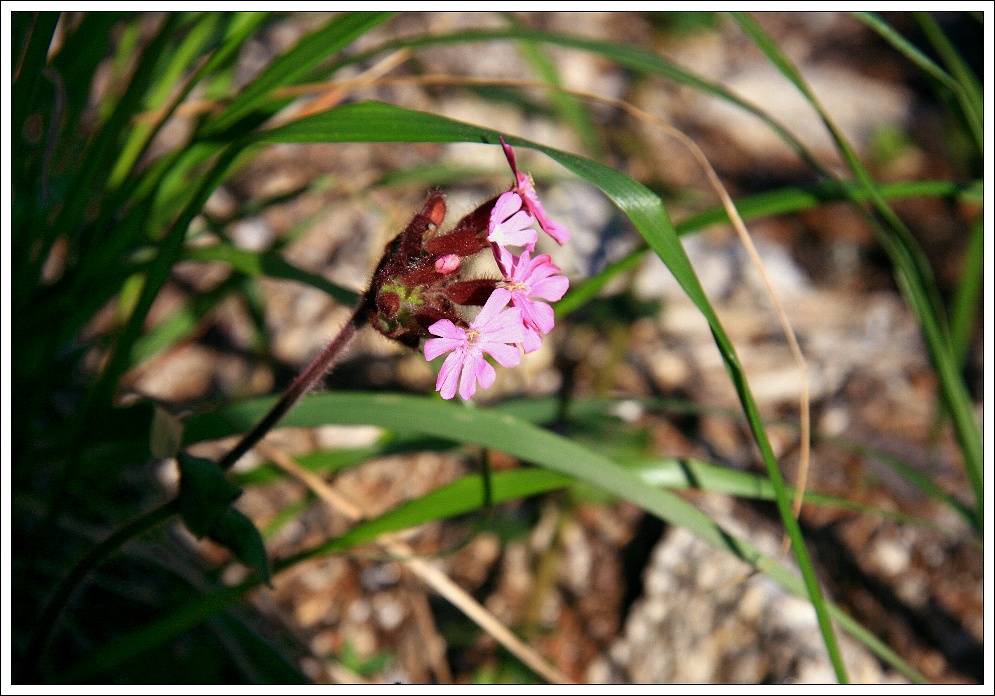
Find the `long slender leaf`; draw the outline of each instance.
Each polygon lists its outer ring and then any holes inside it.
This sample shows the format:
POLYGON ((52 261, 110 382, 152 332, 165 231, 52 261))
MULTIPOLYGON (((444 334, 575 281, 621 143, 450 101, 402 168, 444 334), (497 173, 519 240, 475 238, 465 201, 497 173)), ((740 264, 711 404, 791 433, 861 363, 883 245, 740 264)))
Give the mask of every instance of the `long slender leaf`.
POLYGON ((203 135, 214 137, 232 128, 261 108, 264 115, 255 118, 256 124, 272 113, 272 107, 263 108, 273 90, 293 83, 308 74, 316 65, 373 28, 390 18, 391 13, 364 13, 348 13, 335 18, 324 27, 304 37, 292 48, 269 64, 262 74, 249 83, 218 117, 211 120, 203 135))
POLYGON ((847 164, 869 196, 874 208, 886 223, 886 229, 875 224, 878 239, 891 259, 903 294, 919 321, 940 386, 945 403, 950 410, 956 435, 963 455, 965 470, 975 494, 975 530, 983 534, 984 503, 982 450, 981 435, 967 391, 952 353, 948 326, 928 262, 909 231, 887 204, 874 181, 862 164, 853 149, 825 111, 801 75, 776 44, 751 17, 738 13, 733 16, 746 33, 816 109, 847 164))
POLYGON ((256 252, 237 248, 225 242, 221 242, 210 246, 186 248, 183 258, 200 261, 220 261, 247 275, 256 277, 265 276, 278 279, 289 280, 305 284, 325 292, 342 304, 350 307, 355 305, 360 294, 330 282, 321 276, 301 269, 285 260, 281 255, 272 251, 256 252))
POLYGON ((982 91, 976 77, 935 21, 928 13, 918 12, 913 15, 956 81, 958 88, 955 93, 979 152, 983 157, 984 147, 984 108, 982 91))
MULTIPOLYGON (((974 140, 979 152, 984 152, 984 114, 979 90, 970 75, 970 71, 963 71, 955 50, 946 45, 944 52, 957 64, 959 74, 967 74, 968 78, 956 80, 874 12, 857 12, 855 15, 914 63, 940 85, 954 95, 962 109, 965 123, 974 140)), ((920 20, 929 35, 940 34, 934 41, 934 46, 938 41, 944 43, 941 38, 943 34, 928 17, 920 20)))
POLYGON ((960 282, 951 305, 951 341, 954 358, 962 368, 966 360, 970 339, 983 289, 984 255, 984 219, 979 215, 971 229, 971 234, 960 282))
POLYGON ((823 171, 823 167, 788 129, 761 108, 742 99, 719 84, 703 78, 684 68, 653 53, 640 48, 619 43, 598 41, 567 34, 537 30, 514 29, 510 30, 471 30, 442 34, 408 37, 391 41, 369 50, 343 59, 332 66, 331 70, 387 52, 407 47, 414 48, 452 43, 464 43, 503 40, 529 41, 548 44, 590 52, 641 73, 661 76, 736 105, 755 116, 769 127, 811 167, 817 171, 823 171))
MULTIPOLYGON (((282 423, 288 427, 312 427, 319 424, 364 425, 373 424, 400 433, 419 433, 450 439, 457 431, 461 441, 499 450, 565 475, 585 481, 636 504, 668 521, 685 527, 712 545, 728 550, 759 569, 793 593, 806 596, 806 586, 799 578, 771 560, 764 558, 749 544, 726 533, 711 519, 683 500, 668 492, 649 487, 634 474, 607 458, 569 440, 530 425, 508 414, 482 409, 468 409, 432 398, 354 393, 328 393, 308 396, 282 423)), ((186 423, 185 444, 227 436, 247 430, 272 405, 272 398, 237 404, 218 411, 195 416, 186 423)), ((917 674, 893 655, 888 660, 910 675, 917 674)), ((837 608, 831 608, 834 619, 843 616, 837 608)))

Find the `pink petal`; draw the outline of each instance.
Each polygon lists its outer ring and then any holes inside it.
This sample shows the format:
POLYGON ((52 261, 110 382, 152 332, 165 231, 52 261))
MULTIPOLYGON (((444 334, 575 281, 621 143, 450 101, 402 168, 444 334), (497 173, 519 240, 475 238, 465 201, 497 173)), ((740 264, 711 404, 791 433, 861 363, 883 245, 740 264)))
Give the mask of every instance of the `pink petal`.
POLYGON ((531 286, 531 295, 549 301, 556 301, 562 298, 569 287, 569 280, 564 276, 552 276, 541 280, 531 286))
POLYGON ((546 303, 527 300, 520 304, 524 323, 537 329, 543 334, 549 333, 555 325, 554 313, 551 307, 546 303))
POLYGON ((538 197, 531 179, 528 175, 516 172, 517 180, 517 188, 524 198, 524 205, 536 219, 542 229, 561 245, 567 243, 570 238, 570 232, 566 226, 551 220, 546 213, 542 204, 538 197))
POLYGON ((525 353, 530 353, 538 350, 542 342, 541 336, 539 332, 531 328, 527 328, 525 338, 522 342, 522 348, 525 353))
POLYGON ((463 360, 464 356, 461 351, 455 351, 447 357, 442 366, 437 381, 436 389, 445 400, 452 399, 456 392, 457 380, 463 365, 463 360))
POLYGON ((537 238, 537 232, 530 227, 535 223, 535 219, 526 211, 522 209, 522 199, 516 192, 508 191, 500 196, 491 212, 489 224, 488 241, 501 245, 529 246, 533 247, 537 238))
POLYGON ((492 226, 496 221, 501 222, 506 220, 517 212, 521 210, 523 205, 521 196, 513 191, 508 191, 501 195, 496 202, 492 210, 490 219, 492 226))
POLYGON ((504 344, 511 343, 517 343, 522 340, 523 322, 521 311, 518 307, 513 307, 504 311, 488 324, 482 334, 480 341, 487 344, 500 343, 504 344))
POLYGON ((480 355, 470 355, 464 364, 462 374, 459 381, 459 392, 462 399, 468 400, 473 396, 476 390, 476 373, 479 368, 478 361, 483 361, 486 365, 486 361, 480 355))
POLYGON ((508 290, 501 288, 496 288, 491 294, 481 310, 471 324, 473 329, 482 331, 484 326, 490 322, 511 300, 511 294, 508 290))
POLYGON ((509 251, 504 247, 497 244, 492 244, 492 249, 495 259, 502 274, 505 280, 512 280, 514 272, 517 262, 517 258, 509 251))
POLYGON ((428 331, 434 335, 449 339, 460 340, 465 340, 466 336, 466 331, 462 328, 457 326, 451 321, 447 319, 441 319, 428 327, 428 331))
POLYGON ((454 339, 446 338, 435 338, 426 341, 424 347, 424 356, 427 361, 431 361, 445 353, 462 348, 466 342, 454 339))
POLYGON ((536 216, 539 221, 540 227, 556 241, 562 245, 570 241, 570 231, 566 226, 560 223, 551 220, 543 213, 541 217, 537 214, 536 216))
MULTIPOLYGON (((513 367, 518 365, 521 360, 521 353, 518 347, 504 343, 489 343, 481 346, 482 350, 494 357, 497 362, 504 367, 513 367)), ((524 341, 525 335, 523 330, 521 339, 515 343, 524 341)))
POLYGON ((492 366, 481 356, 480 361, 475 370, 474 374, 482 389, 486 389, 492 386, 496 378, 496 372, 492 366))

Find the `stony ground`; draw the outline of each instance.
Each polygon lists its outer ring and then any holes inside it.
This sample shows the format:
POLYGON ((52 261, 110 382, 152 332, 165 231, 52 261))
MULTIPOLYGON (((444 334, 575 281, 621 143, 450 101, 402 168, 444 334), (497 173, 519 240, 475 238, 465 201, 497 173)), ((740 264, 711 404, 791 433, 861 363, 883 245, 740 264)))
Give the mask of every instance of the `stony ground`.
MULTIPOLYGON (((834 680, 809 606, 727 556, 633 508, 587 492, 558 493, 500 506, 489 516, 428 525, 403 536, 572 679, 585 682, 820 682, 834 680)), ((948 427, 936 428, 936 383, 916 327, 865 224, 845 205, 829 205, 809 213, 760 221, 749 226, 811 367, 813 426, 827 438, 838 437, 900 459, 965 499, 970 497, 948 427)), ((880 461, 826 439, 814 445, 809 488, 924 518, 923 526, 828 507, 806 506, 801 520, 827 593, 932 681, 970 684, 981 680, 983 577, 981 548, 958 519, 913 488, 880 461)), ((660 263, 647 259, 636 272, 610 287, 595 309, 562 320, 542 350, 502 375, 481 402, 526 395, 665 397, 699 409, 691 413, 627 405, 610 431, 585 433, 651 456, 690 456, 752 472, 762 467, 740 422, 726 415, 736 399, 706 325, 660 263)), ((375 546, 290 570, 253 600, 261 613, 295 638, 301 666, 316 681, 456 682, 530 679, 496 644, 375 546)), ((285 257, 355 291, 361 290, 385 241, 400 229, 433 182, 372 187, 383 175, 433 163, 482 168, 485 177, 442 185, 454 218, 504 186, 501 153, 477 146, 349 144, 272 147, 212 198, 208 213, 222 217, 244 204, 324 179, 325 183, 228 227, 236 244, 259 249, 296 233, 285 257)), ((762 15, 760 20, 796 61, 882 180, 966 177, 933 140, 939 119, 909 67, 844 14, 762 15), (913 136, 885 158, 879 140, 900 128, 913 136)), ((237 301, 223 305, 198 336, 134 374, 134 389, 174 403, 274 392, 331 337, 349 311, 310 287, 265 280, 260 283, 274 362, 253 358, 250 318, 237 301)), ((640 79, 586 53, 551 49, 567 86, 629 100, 694 136, 734 196, 812 180, 810 174, 759 123, 699 94, 656 79, 640 79)), ((838 161, 829 141, 806 106, 728 21, 689 34, 643 14, 523 15, 532 26, 633 43, 656 51, 762 104, 789 125, 826 162, 838 161)), ((764 415, 796 420, 798 379, 787 348, 758 279, 730 230, 716 228, 685 240, 689 255, 736 345, 764 415)), ((595 188, 567 177, 552 162, 525 152, 519 155, 539 183, 549 212, 570 225, 575 241, 565 249, 548 249, 576 281, 635 246, 638 235, 595 188)), ((606 150, 599 157, 667 195, 675 221, 715 203, 691 157, 664 134, 602 106, 591 108, 606 150)), ((459 450, 375 459, 334 477, 333 486, 371 517, 479 467, 475 452, 459 450)), ((584 151, 569 129, 487 92, 407 86, 370 89, 350 96, 380 99, 494 127, 568 150, 584 151)), ((430 393, 436 377, 421 356, 365 333, 326 387, 430 393)), ((241 507, 265 528, 286 505, 302 503, 303 513, 277 525, 272 547, 278 556, 347 529, 349 520, 310 498, 304 485, 289 481, 248 490, 241 507)), ((897 206, 931 257, 944 290, 953 288, 971 211, 933 200, 911 200, 897 206)), ((393 72, 531 79, 530 68, 513 44, 426 49, 393 72)), ((688 499, 775 556, 782 538, 772 505, 690 492, 688 499)), ((316 432, 281 431, 269 443, 290 455, 372 442, 375 429, 326 427, 316 432)), ((413 13, 396 19, 376 36, 468 26, 501 26, 500 16, 413 13)), ((293 15, 266 35, 245 60, 246 77, 319 17, 293 15)), ((192 291, 218 283, 224 272, 193 263, 181 269, 156 311, 163 314, 192 291)), ((904 680, 848 638, 842 646, 853 679, 875 683, 904 680)), ((786 425, 771 430, 788 478, 797 461, 797 431, 786 425)), ((983 371, 979 341, 971 358, 974 389, 983 371)), ((519 465, 495 455, 495 468, 519 465)))

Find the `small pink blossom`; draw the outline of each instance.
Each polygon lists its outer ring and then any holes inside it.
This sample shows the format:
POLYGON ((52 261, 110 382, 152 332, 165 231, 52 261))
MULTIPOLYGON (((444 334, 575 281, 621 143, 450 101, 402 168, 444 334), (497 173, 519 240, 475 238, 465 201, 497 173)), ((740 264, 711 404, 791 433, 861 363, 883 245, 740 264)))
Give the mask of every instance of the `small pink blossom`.
POLYGON ((516 192, 510 191, 500 195, 492 210, 489 225, 488 241, 502 248, 508 245, 523 246, 529 249, 533 249, 537 239, 537 232, 531 227, 536 221, 532 215, 522 209, 522 198, 516 192))
POLYGON ((569 286, 569 281, 552 261, 548 254, 541 254, 532 259, 529 250, 524 250, 520 257, 515 257, 505 250, 501 250, 499 263, 505 276, 504 287, 511 291, 511 304, 520 309, 526 334, 522 344, 524 351, 528 353, 538 349, 541 344, 541 336, 550 332, 554 326, 554 313, 550 305, 539 300, 554 302, 562 298, 569 286))
POLYGON ((516 178, 516 185, 513 191, 519 193, 524 200, 524 206, 538 222, 541 229, 551 236, 561 245, 567 243, 570 238, 569 229, 564 225, 550 219, 546 213, 537 195, 532 178, 529 174, 519 172, 516 165, 515 155, 511 147, 501 137, 501 143, 510 166, 516 178))
POLYGON ((512 298, 512 292, 503 288, 497 288, 492 293, 477 316, 471 323, 469 329, 461 328, 448 319, 438 320, 428 328, 429 333, 439 337, 425 341, 424 352, 426 360, 431 360, 450 351, 440 370, 436 388, 444 399, 451 399, 455 395, 458 382, 460 397, 467 401, 475 394, 477 382, 485 389, 492 385, 496 376, 495 370, 487 361, 483 354, 491 355, 503 367, 514 367, 520 363, 521 353, 517 345, 525 339, 525 329, 520 310, 516 307, 507 307, 512 298))

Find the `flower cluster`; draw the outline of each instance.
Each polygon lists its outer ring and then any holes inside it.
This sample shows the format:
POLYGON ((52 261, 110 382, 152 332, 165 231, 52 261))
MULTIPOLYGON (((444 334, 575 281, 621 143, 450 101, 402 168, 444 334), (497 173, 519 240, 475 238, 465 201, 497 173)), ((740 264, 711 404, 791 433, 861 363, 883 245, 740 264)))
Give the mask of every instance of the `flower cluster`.
POLYGON ((531 177, 518 171, 513 150, 502 140, 504 151, 516 181, 510 190, 487 201, 462 219, 450 233, 438 232, 446 213, 441 193, 431 192, 425 204, 404 231, 388 244, 367 296, 368 315, 372 325, 383 334, 416 348, 424 337, 424 355, 428 361, 447 353, 435 386, 445 400, 453 398, 457 391, 464 400, 473 397, 478 384, 486 390, 497 377, 485 354, 504 367, 518 366, 522 352, 534 352, 554 326, 554 313, 549 303, 561 299, 570 283, 548 254, 533 255, 538 235, 535 225, 562 244, 569 240, 569 229, 549 218, 537 196, 531 177), (463 279, 463 259, 490 247, 502 279, 463 279), (481 305, 479 313, 468 323, 456 309, 461 305, 481 305), (508 247, 521 247, 518 255, 508 247))

